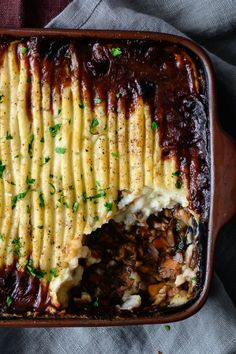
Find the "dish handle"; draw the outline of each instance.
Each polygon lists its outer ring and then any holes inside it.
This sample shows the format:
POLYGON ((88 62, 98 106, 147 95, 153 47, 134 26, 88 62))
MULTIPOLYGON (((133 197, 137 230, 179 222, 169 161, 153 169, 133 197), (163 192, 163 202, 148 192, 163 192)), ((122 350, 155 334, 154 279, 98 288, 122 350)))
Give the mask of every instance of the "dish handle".
POLYGON ((215 212, 216 214, 214 219, 218 225, 215 225, 217 230, 230 220, 236 212, 236 141, 230 136, 225 132, 217 125, 218 134, 216 134, 215 159, 216 164, 215 169, 215 212))

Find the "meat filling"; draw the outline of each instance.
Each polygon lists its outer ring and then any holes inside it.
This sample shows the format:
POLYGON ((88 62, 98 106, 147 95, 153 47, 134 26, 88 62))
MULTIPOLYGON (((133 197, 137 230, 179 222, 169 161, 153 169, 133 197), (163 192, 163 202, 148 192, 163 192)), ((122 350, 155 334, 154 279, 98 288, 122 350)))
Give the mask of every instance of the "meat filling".
POLYGON ((139 311, 148 307, 162 308, 180 305, 186 302, 193 297, 196 291, 198 280, 199 255, 198 246, 198 227, 194 218, 185 208, 177 207, 172 209, 166 209, 154 215, 149 216, 147 220, 143 221, 141 215, 136 215, 136 224, 129 226, 121 223, 117 223, 112 220, 101 228, 84 238, 84 245, 90 249, 91 255, 88 259, 80 259, 79 263, 85 268, 80 287, 71 291, 71 306, 81 312, 99 313, 101 311, 118 312, 126 310, 139 311))

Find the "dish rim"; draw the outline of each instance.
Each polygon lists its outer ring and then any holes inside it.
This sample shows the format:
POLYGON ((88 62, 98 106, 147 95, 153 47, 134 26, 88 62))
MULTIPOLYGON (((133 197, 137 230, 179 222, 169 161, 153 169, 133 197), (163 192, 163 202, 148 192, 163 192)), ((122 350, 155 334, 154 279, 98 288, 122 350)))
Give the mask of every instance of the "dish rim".
POLYGON ((155 32, 128 31, 106 30, 88 30, 66 29, 33 29, 29 28, 25 29, 10 29, 0 28, 0 36, 27 37, 35 36, 58 37, 85 39, 120 39, 165 41, 186 47, 194 53, 200 60, 204 69, 208 93, 208 121, 209 119, 210 163, 211 172, 210 181, 210 203, 208 224, 206 252, 204 284, 199 295, 190 306, 176 313, 164 314, 159 314, 155 317, 145 317, 114 319, 85 319, 71 316, 70 318, 37 318, 0 318, 0 327, 67 327, 74 326, 78 327, 119 326, 129 325, 160 324, 174 322, 186 319, 200 310, 206 301, 209 291, 213 270, 213 260, 216 237, 219 227, 213 223, 215 212, 214 204, 215 198, 215 156, 216 147, 214 142, 219 132, 217 124, 216 101, 215 93, 214 74, 211 62, 205 51, 201 47, 191 40, 177 35, 155 32))

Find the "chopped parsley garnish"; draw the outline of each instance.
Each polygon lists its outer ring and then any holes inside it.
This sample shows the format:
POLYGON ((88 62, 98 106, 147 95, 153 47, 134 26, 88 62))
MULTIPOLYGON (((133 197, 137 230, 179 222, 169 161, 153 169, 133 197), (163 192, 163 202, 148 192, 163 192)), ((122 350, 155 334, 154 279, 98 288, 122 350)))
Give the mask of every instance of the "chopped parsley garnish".
POLYGON ((178 170, 174 172, 173 171, 172 176, 176 176, 179 177, 181 172, 178 170))
POLYGON ((13 138, 13 137, 7 130, 6 139, 7 140, 12 140, 13 138))
POLYGON ((45 142, 45 138, 43 137, 41 137, 40 142, 43 143, 45 142))
POLYGON ((102 99, 98 97, 94 99, 94 101, 97 105, 98 104, 102 103, 102 99))
POLYGON ((4 236, 3 234, 0 234, 0 240, 3 240, 4 236))
POLYGON ((60 115, 62 111, 62 109, 60 107, 58 110, 58 115, 60 115))
POLYGON ((31 135, 30 140, 28 147, 28 151, 30 158, 32 158, 33 148, 34 135, 31 135))
POLYGON ((156 130, 158 127, 157 123, 154 121, 153 121, 151 125, 151 128, 154 130, 156 130))
POLYGON ((34 184, 35 180, 36 179, 30 178, 27 176, 26 181, 27 184, 34 184))
POLYGON ((2 94, 0 94, 0 103, 3 103, 3 98, 6 97, 2 94))
POLYGON ((60 129, 62 125, 63 124, 57 124, 51 127, 49 127, 49 132, 50 132, 52 137, 54 138, 55 137, 57 133, 60 129))
MULTIPOLYGON (((62 194, 61 194, 58 200, 59 203, 63 205, 67 208, 69 208, 69 204, 65 201, 65 196, 62 194)), ((62 192, 60 191, 62 190, 58 191, 58 192, 62 192)), ((58 205, 57 207, 59 207, 58 205)))
POLYGON ((119 157, 119 153, 116 153, 112 152, 111 154, 116 160, 119 159, 120 155, 119 157))
POLYGON ((40 192, 39 197, 39 204, 40 208, 44 208, 45 206, 44 197, 42 192, 40 192))
POLYGON ((99 216, 97 214, 94 218, 95 221, 99 221, 99 216))
POLYGON ((34 277, 39 278, 37 279, 42 279, 46 274, 47 273, 39 269, 33 267, 33 263, 32 259, 29 259, 26 265, 26 268, 29 273, 34 277))
POLYGON ((121 92, 117 92, 116 95, 117 98, 121 98, 123 96, 121 92))
POLYGON ((122 52, 121 48, 117 47, 116 48, 112 48, 111 51, 112 56, 116 57, 121 55, 122 53, 122 52))
POLYGON ((12 197, 12 209, 14 209, 16 207, 16 203, 20 200, 24 199, 28 192, 30 188, 30 186, 28 186, 26 191, 24 192, 22 192, 12 197))
POLYGON ((97 188, 101 187, 101 185, 99 181, 97 179, 95 182, 97 187, 99 187, 97 188))
POLYGON ((24 54, 28 53, 27 52, 27 48, 26 47, 22 47, 21 49, 21 53, 24 54))
POLYGON ((51 186, 52 190, 50 193, 52 195, 54 195, 56 193, 56 189, 54 185, 51 183, 48 184, 51 186))
POLYGON ((170 331, 171 330, 171 326, 169 325, 164 325, 164 329, 167 331, 170 331))
POLYGON ((93 308, 94 307, 98 307, 99 305, 99 300, 97 297, 92 303, 93 308))
POLYGON ((89 130, 91 134, 97 134, 93 132, 93 129, 99 125, 99 122, 97 118, 93 118, 92 122, 91 122, 89 130))
POLYGON ((20 238, 18 237, 17 237, 12 241, 13 249, 14 253, 18 256, 20 256, 20 252, 21 246, 20 238))
POLYGON ((85 103, 83 102, 82 101, 79 105, 80 108, 83 109, 85 108, 85 103))
POLYGON ((73 204, 72 208, 73 212, 77 212, 79 208, 79 204, 76 200, 73 204))
POLYGON ((197 281, 197 277, 195 276, 193 277, 192 278, 192 282, 196 282, 197 281))
POLYGON ((56 268, 51 268, 53 269, 50 269, 48 276, 48 281, 49 281, 53 280, 51 279, 54 278, 58 277, 58 272, 56 268))
POLYGON ((50 161, 50 157, 46 157, 45 156, 44 161, 41 165, 42 166, 49 162, 50 161))
POLYGON ((4 170, 5 170, 6 166, 7 165, 3 165, 1 159, 0 162, 0 178, 2 178, 4 170))
POLYGON ((83 193, 82 195, 82 199, 85 203, 88 199, 90 201, 94 199, 98 199, 98 198, 106 196, 106 192, 105 191, 101 191, 101 192, 96 194, 92 196, 87 196, 86 193, 83 193))
POLYGON ((105 202, 104 205, 106 207, 107 211, 112 211, 112 209, 113 203, 105 202))
POLYGON ((8 307, 12 305, 11 304, 13 303, 13 298, 11 296, 7 296, 6 301, 6 303, 8 307))
POLYGON ((177 180, 175 184, 175 186, 177 189, 181 189, 182 184, 181 180, 177 180))
POLYGON ((60 154, 64 154, 66 150, 66 148, 62 147, 56 147, 55 149, 56 153, 60 154))

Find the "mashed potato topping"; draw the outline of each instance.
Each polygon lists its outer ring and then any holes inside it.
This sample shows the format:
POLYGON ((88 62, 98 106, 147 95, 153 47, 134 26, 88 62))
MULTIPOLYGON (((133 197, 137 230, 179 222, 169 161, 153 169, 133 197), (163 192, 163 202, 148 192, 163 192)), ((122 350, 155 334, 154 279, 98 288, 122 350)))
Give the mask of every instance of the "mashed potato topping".
MULTIPOLYGON (((191 265, 191 256, 196 253, 195 231, 190 231, 192 220, 198 221, 200 214, 200 184, 206 180, 197 178, 197 170, 202 156, 197 149, 202 143, 199 137, 195 137, 195 120, 189 122, 188 134, 183 132, 184 119, 199 112, 201 123, 204 119, 203 104, 196 98, 200 89, 195 65, 187 53, 179 49, 177 58, 168 45, 160 44, 163 62, 154 46, 147 50, 146 59, 150 66, 146 71, 135 43, 133 48, 131 42, 121 44, 120 51, 114 51, 111 43, 59 42, 44 39, 31 38, 14 41, 10 40, 2 41, 0 52, 0 268, 10 274, 10 270, 26 274, 37 289, 32 296, 30 309, 37 312, 39 301, 33 298, 41 295, 37 281, 46 289, 45 306, 56 309, 66 308, 70 300, 70 289, 81 286, 85 272, 104 266, 104 262, 84 240, 95 233, 103 232, 105 226, 113 223, 126 233, 134 227, 136 233, 150 221, 148 237, 159 255, 155 264, 160 274, 146 281, 137 265, 131 267, 138 280, 120 293, 121 302, 117 301, 117 308, 128 310, 142 305, 142 291, 147 292, 155 305, 164 304, 171 306, 180 303, 191 296, 197 270, 196 261, 191 265), (182 220, 185 237, 175 227, 181 223, 177 220, 182 220), (161 272, 167 272, 168 283, 162 281, 161 272), (167 232, 166 217, 171 222, 172 230, 167 232), (184 247, 179 253, 176 248, 182 239, 184 247), (123 64, 127 69, 126 75, 119 69, 123 64), (149 285, 156 285, 156 290, 149 290, 149 285), (171 71, 174 83, 169 85, 171 71), (133 73, 141 76, 136 80, 133 73), (173 233, 172 242, 168 232, 173 233), (160 223, 160 229, 153 224, 160 223), (164 219, 159 220, 161 214, 164 219)), ((76 300, 80 302, 96 299, 96 288, 90 294, 86 285, 76 300)), ((20 300, 12 305, 12 311, 17 311, 20 300)), ((143 257, 149 249, 145 243, 142 247, 143 257)), ((113 260, 116 264, 116 255, 113 260)))

